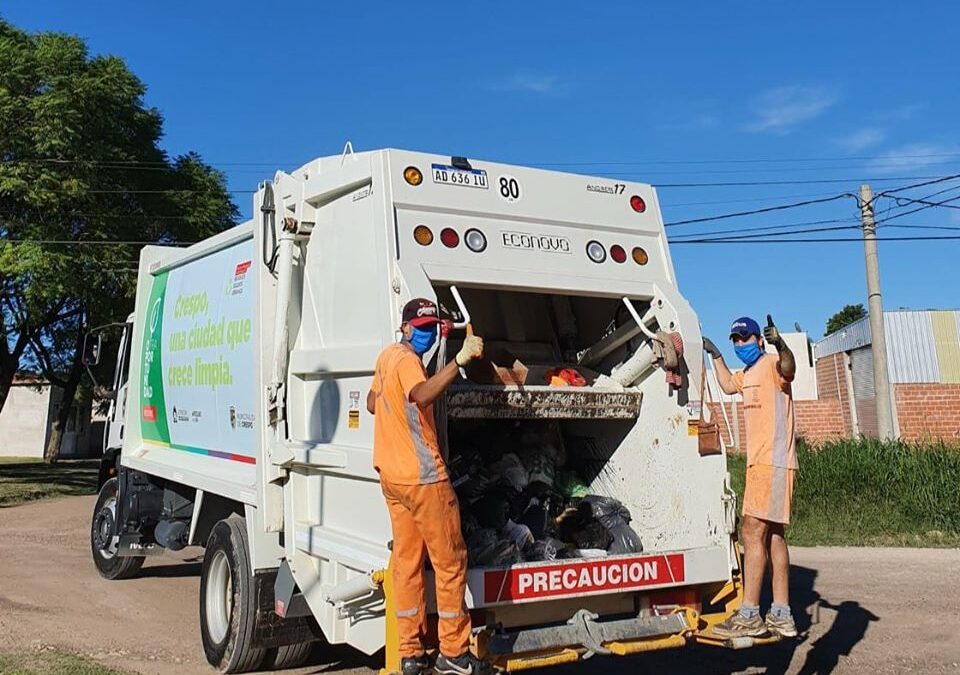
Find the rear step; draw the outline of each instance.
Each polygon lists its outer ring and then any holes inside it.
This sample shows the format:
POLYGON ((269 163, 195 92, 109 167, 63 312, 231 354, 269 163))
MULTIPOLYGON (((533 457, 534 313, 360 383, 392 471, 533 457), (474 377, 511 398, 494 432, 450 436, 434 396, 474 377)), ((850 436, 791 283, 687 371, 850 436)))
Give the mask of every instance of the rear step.
POLYGON ((583 645, 588 655, 614 653, 606 644, 672 635, 681 635, 693 630, 697 626, 691 625, 685 613, 679 613, 662 616, 644 616, 620 620, 598 621, 598 616, 582 608, 570 619, 566 625, 497 633, 491 636, 487 645, 487 655, 496 658, 519 654, 525 654, 578 645, 583 645))

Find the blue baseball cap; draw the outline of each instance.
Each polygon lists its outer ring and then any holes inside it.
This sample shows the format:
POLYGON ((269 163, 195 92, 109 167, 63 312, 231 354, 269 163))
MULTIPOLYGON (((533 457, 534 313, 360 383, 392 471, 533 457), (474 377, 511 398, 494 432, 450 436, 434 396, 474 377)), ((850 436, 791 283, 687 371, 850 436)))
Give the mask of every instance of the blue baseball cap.
POLYGON ((730 339, 736 337, 747 338, 752 335, 760 337, 762 334, 759 324, 751 318, 747 317, 740 317, 733 322, 730 329, 730 339))

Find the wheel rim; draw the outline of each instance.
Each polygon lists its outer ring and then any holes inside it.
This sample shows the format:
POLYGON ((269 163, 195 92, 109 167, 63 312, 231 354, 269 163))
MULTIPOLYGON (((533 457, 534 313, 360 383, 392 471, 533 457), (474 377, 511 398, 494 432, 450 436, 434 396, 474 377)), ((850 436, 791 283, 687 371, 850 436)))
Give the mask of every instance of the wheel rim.
POLYGON ((117 554, 117 541, 114 535, 116 516, 116 509, 117 501, 116 497, 110 497, 104 503, 96 517, 93 529, 94 542, 98 552, 104 559, 111 559, 117 554))
POLYGON ((226 638, 229 628, 232 605, 232 582, 229 563, 226 554, 222 551, 216 551, 209 567, 205 596, 206 617, 207 625, 210 636, 215 643, 220 643, 226 638))

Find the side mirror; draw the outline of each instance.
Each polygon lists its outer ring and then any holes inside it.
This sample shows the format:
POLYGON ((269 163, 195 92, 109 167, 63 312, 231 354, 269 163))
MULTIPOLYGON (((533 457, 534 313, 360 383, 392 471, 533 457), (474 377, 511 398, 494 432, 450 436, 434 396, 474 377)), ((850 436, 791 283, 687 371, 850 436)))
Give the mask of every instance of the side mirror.
POLYGON ((88 333, 85 337, 84 343, 83 360, 83 364, 87 367, 95 366, 99 364, 102 342, 102 335, 99 333, 88 333))

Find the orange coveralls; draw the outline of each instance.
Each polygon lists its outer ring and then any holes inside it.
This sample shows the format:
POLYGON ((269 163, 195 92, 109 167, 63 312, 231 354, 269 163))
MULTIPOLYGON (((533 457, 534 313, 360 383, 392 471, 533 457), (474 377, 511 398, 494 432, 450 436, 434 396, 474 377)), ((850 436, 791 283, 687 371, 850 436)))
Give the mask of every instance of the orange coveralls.
POLYGON ((401 658, 418 656, 424 653, 423 640, 426 630, 424 559, 428 553, 435 574, 440 646, 441 653, 450 657, 459 656, 468 650, 472 624, 464 600, 468 554, 461 533, 458 503, 439 450, 432 407, 422 410, 410 400, 410 393, 417 384, 426 381, 427 375, 420 357, 406 346, 397 344, 386 348, 378 358, 371 389, 376 396, 373 459, 392 522, 393 544, 391 563, 394 586, 401 658))
POLYGON ((770 522, 789 524, 795 478, 798 467, 795 445, 794 408, 790 383, 782 378, 777 368, 778 356, 767 353, 748 369, 733 374, 734 383, 742 394, 746 432, 747 466, 743 513, 770 522))

